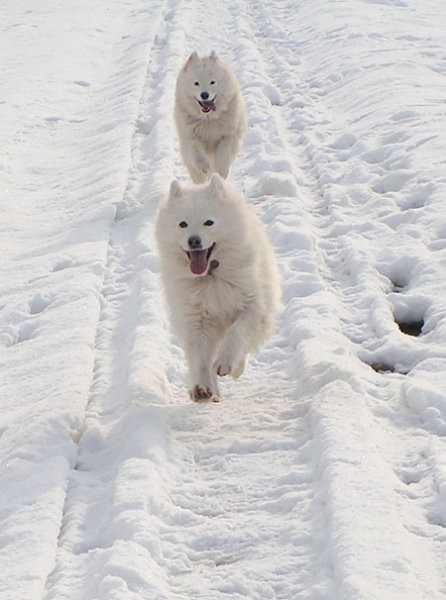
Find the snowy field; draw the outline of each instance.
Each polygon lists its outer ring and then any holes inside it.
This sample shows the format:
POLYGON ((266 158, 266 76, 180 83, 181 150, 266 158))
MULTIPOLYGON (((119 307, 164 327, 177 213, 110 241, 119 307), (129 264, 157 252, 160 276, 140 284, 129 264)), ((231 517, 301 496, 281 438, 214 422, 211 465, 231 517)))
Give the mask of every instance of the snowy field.
POLYGON ((0 176, 0 600, 446 600, 446 4, 444 0, 187 0, 44 0, 5 0, 1 7, 0 176), (235 68, 249 114, 249 134, 229 178, 242 189, 267 228, 283 274, 283 304, 277 336, 252 359, 242 379, 223 382, 223 403, 195 406, 187 397, 185 360, 168 325, 153 234, 156 207, 173 177, 188 179, 181 161, 172 115, 175 78, 190 52, 207 53, 213 49, 235 68))

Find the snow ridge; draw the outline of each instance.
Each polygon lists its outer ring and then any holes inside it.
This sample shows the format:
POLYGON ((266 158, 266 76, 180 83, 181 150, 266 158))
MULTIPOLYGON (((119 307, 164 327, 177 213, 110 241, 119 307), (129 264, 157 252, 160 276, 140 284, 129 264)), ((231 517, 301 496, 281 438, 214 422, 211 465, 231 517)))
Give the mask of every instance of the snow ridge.
MULTIPOLYGON (((101 293, 101 310, 94 351, 95 359, 93 380, 78 448, 78 457, 70 476, 55 568, 48 581, 46 598, 97 597, 111 598, 115 585, 108 582, 107 564, 113 540, 108 540, 107 529, 113 517, 113 507, 116 503, 121 511, 127 502, 133 509, 139 507, 137 484, 130 490, 120 488, 121 477, 138 480, 138 459, 130 460, 120 452, 120 439, 131 436, 137 444, 138 428, 145 424, 140 436, 147 436, 148 443, 141 442, 141 451, 156 447, 157 429, 153 423, 147 423, 147 411, 130 408, 131 390, 131 358, 137 330, 145 318, 141 299, 143 285, 147 294, 154 284, 144 271, 153 261, 153 251, 148 252, 143 240, 138 239, 148 215, 135 212, 134 193, 135 179, 141 179, 137 164, 149 133, 148 126, 139 116, 135 123, 125 195, 116 205, 115 223, 110 230, 106 265, 101 293), (95 574, 104 570, 104 581, 96 582, 95 574), (77 583, 73 591, 73 579, 77 583)), ((171 14, 168 7, 151 16, 151 30, 141 48, 146 48, 149 79, 154 75, 153 62, 161 72, 165 66, 166 48, 159 33, 161 24, 170 20, 171 14)), ((147 78, 143 77, 138 113, 156 115, 156 105, 145 99, 147 78)), ((153 177, 157 170, 164 168, 163 160, 146 154, 144 158, 151 167, 147 175, 153 177)), ((117 554, 128 552, 125 541, 116 542, 117 554)), ((152 188, 152 206, 159 197, 160 191, 152 188)), ((153 377, 151 394, 157 395, 153 377)), ((111 560, 110 572, 117 568, 115 562, 111 560)), ((150 148, 161 148, 161 144, 151 144, 150 148)))

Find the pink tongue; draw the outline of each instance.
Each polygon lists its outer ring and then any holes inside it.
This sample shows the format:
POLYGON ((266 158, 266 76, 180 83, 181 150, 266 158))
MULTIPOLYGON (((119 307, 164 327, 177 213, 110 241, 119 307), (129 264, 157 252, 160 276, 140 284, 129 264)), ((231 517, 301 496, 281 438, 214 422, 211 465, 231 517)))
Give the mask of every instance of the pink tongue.
POLYGON ((202 101, 201 103, 203 107, 207 109, 211 109, 212 111, 216 111, 216 107, 213 100, 209 101, 202 101))
POLYGON ((207 255, 208 250, 198 250, 189 252, 190 260, 190 269, 192 273, 199 275, 203 274, 207 269, 208 264, 207 255))

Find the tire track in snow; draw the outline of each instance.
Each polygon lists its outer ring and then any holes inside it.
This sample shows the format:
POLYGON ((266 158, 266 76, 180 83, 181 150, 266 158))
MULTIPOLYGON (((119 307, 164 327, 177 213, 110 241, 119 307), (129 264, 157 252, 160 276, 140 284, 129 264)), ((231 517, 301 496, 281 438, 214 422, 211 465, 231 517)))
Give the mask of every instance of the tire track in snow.
MULTIPOLYGON (((267 347, 252 363, 242 381, 225 385, 227 400, 218 406, 198 406, 188 404, 177 358, 179 350, 172 345, 168 371, 170 402, 174 405, 156 410, 160 427, 166 434, 162 477, 158 476, 158 497, 151 515, 158 550, 151 555, 160 567, 164 583, 164 597, 186 598, 197 597, 235 597, 289 598, 308 589, 326 589, 326 584, 317 555, 322 554, 323 543, 314 524, 318 521, 318 503, 313 496, 311 455, 305 406, 295 406, 294 384, 283 375, 280 351, 276 370, 270 370, 271 356, 277 350, 267 347), (279 393, 272 390, 272 380, 279 387, 279 393)), ((223 47, 230 56, 233 51, 227 37, 238 17, 237 7, 197 5, 192 8, 197 18, 197 33, 189 38, 191 47, 185 50, 185 58, 190 50, 208 45, 206 49, 223 47), (220 39, 210 35, 213 22, 222 33, 220 39)), ((243 173, 242 158, 233 171, 243 173)), ((141 402, 147 394, 141 385, 141 402)))
MULTIPOLYGON (((147 423, 147 415, 137 408, 128 408, 133 387, 128 382, 136 339, 136 327, 144 324, 161 343, 163 338, 143 308, 143 302, 153 296, 154 283, 144 270, 148 263, 153 263, 152 256, 139 232, 143 229, 148 213, 154 214, 153 204, 158 198, 160 190, 155 172, 166 163, 166 154, 153 157, 152 173, 153 181, 147 210, 143 210, 143 203, 135 207, 132 192, 135 164, 142 138, 150 133, 145 122, 139 118, 134 136, 128 186, 123 201, 118 203, 114 228, 110 232, 108 256, 102 292, 102 308, 96 337, 94 374, 84 427, 78 445, 78 459, 69 479, 55 567, 47 582, 47 599, 56 598, 116 598, 131 597, 132 590, 123 591, 125 577, 120 560, 129 551, 117 525, 117 540, 108 537, 108 525, 121 516, 113 513, 113 504, 123 495, 122 503, 138 504, 132 490, 121 489, 134 478, 130 475, 127 483, 122 472, 132 471, 134 464, 126 464, 126 450, 121 441, 133 435, 135 439, 135 452, 134 463, 138 463, 138 451, 143 455, 150 452, 159 439, 160 434, 153 422, 147 423), (149 450, 138 437, 146 435, 149 440, 149 450), (118 547, 117 552, 107 552, 115 543, 118 547)), ((142 117, 148 108, 145 97, 147 81, 157 69, 161 72, 167 61, 160 32, 175 26, 169 22, 174 18, 175 2, 167 2, 153 16, 147 38, 155 40, 151 50, 140 105, 142 117)), ((162 377, 151 377, 153 396, 160 394, 159 387, 162 383, 162 377)), ((129 580, 138 568, 141 553, 135 552, 129 580)), ((129 588, 138 587, 139 580, 136 575, 129 588)), ((129 68, 126 62, 121 69, 129 68)))
MULTIPOLYGON (((444 568, 443 533, 431 513, 438 511, 439 502, 428 504, 421 494, 428 488, 441 498, 444 469, 438 446, 401 404, 403 377, 383 378, 356 364, 357 345, 375 333, 366 331, 369 322, 376 326, 370 306, 393 323, 393 319, 386 308, 385 287, 380 273, 371 270, 361 254, 364 250, 363 239, 346 236, 353 216, 338 203, 339 188, 332 194, 328 191, 336 168, 319 149, 329 126, 322 113, 324 94, 322 87, 312 88, 307 79, 300 88, 296 74, 297 57, 289 55, 287 42, 291 29, 282 26, 279 10, 272 16, 264 2, 252 6, 253 23, 266 25, 266 30, 256 32, 258 38, 275 36, 276 43, 263 47, 263 52, 274 73, 273 82, 281 89, 290 88, 282 107, 277 109, 280 131, 293 149, 296 176, 303 188, 309 229, 314 237, 316 262, 322 263, 318 278, 328 292, 318 309, 328 317, 324 334, 329 340, 327 354, 321 357, 313 354, 310 331, 304 332, 296 356, 302 365, 303 396, 313 396, 311 412, 327 509, 330 549, 339 597, 413 598, 434 597, 443 587, 440 575, 444 568), (419 493, 403 485, 412 480, 422 482, 419 493), (404 477, 401 463, 405 455, 409 466, 404 477), (424 510, 433 525, 419 526, 425 519, 424 510), (388 521, 393 525, 384 532, 381 524, 388 521), (419 556, 431 557, 419 566, 419 556), (424 500, 414 509, 413 498, 424 500), (294 91, 289 83, 294 81, 298 85, 294 91)), ((342 155, 357 141, 348 131, 330 147, 342 155)), ((309 317, 312 302, 311 295, 289 321, 300 322, 304 314, 309 317)), ((364 217, 363 206, 356 218, 359 225, 364 217)), ((308 51, 304 59, 312 61, 308 51)), ((383 338, 389 331, 380 331, 383 338)))
MULTIPOLYGON (((321 523, 319 489, 315 488, 312 458, 312 443, 307 414, 309 404, 296 402, 295 382, 285 373, 289 339, 284 320, 278 340, 261 350, 239 382, 223 382, 224 402, 219 406, 189 407, 171 413, 172 444, 182 458, 183 470, 173 474, 170 494, 179 508, 192 518, 193 528, 183 533, 184 544, 181 549, 171 531, 160 538, 165 552, 177 553, 178 572, 171 575, 171 585, 177 597, 257 597, 261 598, 322 597, 330 587, 321 523)), ((206 38, 199 29, 195 47, 215 48, 235 68, 246 94, 250 124, 258 123, 257 132, 248 134, 247 149, 236 161, 231 175, 245 192, 251 178, 245 176, 246 168, 258 173, 258 165, 253 166, 258 152, 259 138, 270 137, 271 105, 252 91, 252 77, 259 78, 259 72, 256 66, 255 39, 245 54, 241 52, 240 40, 246 35, 239 27, 246 18, 244 7, 233 3, 222 3, 217 6, 200 6, 201 21, 213 33, 206 38), (213 22, 224 35, 215 36, 213 22), (257 96, 261 103, 249 103, 257 96)), ((268 201, 256 203, 256 208, 268 228, 277 211, 268 201)), ((288 202, 281 198, 281 209, 288 202)), ((272 87, 265 81, 266 92, 272 87)))

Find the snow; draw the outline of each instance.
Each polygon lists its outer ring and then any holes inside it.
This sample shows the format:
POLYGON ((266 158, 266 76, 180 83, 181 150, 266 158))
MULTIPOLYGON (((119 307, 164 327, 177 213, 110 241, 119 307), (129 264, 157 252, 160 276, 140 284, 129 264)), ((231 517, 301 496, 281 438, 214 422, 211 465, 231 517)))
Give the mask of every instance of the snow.
POLYGON ((0 202, 3 217, 0 224, 0 599, 34 600, 238 599, 413 600, 446 598, 446 213, 445 13, 443 0, 385 0, 220 2, 127 0, 29 3, 3 2, 0 47, 3 74, 0 98, 0 202), (248 109, 249 131, 230 177, 251 202, 267 228, 283 274, 283 303, 277 335, 251 361, 240 381, 223 381, 223 403, 198 406, 187 400, 184 357, 170 331, 159 276, 152 226, 158 202, 174 176, 186 180, 172 118, 176 74, 191 51, 206 53, 213 49, 231 63, 239 78, 248 109))

